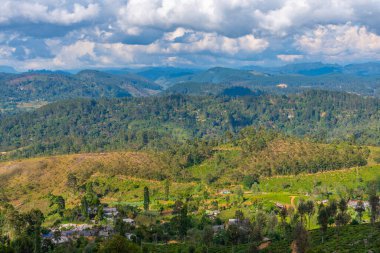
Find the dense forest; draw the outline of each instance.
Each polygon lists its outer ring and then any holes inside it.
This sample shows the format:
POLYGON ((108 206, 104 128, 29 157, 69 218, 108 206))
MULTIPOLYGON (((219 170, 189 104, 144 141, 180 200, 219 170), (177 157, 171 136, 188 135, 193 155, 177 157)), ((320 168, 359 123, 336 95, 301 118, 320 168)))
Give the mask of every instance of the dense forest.
POLYGON ((357 144, 380 145, 379 127, 380 115, 380 104, 378 99, 366 98, 352 94, 324 91, 307 91, 301 94, 285 96, 255 93, 248 96, 193 96, 175 95, 141 98, 103 99, 98 100, 78 99, 53 103, 34 111, 11 116, 2 116, 0 124, 0 151, 25 156, 48 154, 85 152, 122 149, 152 149, 161 150, 170 145, 198 138, 209 141, 223 142, 228 134, 234 135, 243 128, 252 125, 283 132, 287 134, 304 137, 321 142, 346 141, 357 144))

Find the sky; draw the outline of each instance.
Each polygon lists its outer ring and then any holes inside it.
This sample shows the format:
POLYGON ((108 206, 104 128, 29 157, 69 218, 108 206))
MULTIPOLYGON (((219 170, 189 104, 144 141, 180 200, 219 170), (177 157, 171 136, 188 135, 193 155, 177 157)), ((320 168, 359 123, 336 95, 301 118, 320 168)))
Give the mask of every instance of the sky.
POLYGON ((252 65, 268 66, 302 62, 319 62, 345 64, 380 60, 380 0, 137 0, 0 0, 0 65, 12 66, 18 70, 41 69, 72 69, 155 66, 198 67, 223 66, 234 67, 252 65))

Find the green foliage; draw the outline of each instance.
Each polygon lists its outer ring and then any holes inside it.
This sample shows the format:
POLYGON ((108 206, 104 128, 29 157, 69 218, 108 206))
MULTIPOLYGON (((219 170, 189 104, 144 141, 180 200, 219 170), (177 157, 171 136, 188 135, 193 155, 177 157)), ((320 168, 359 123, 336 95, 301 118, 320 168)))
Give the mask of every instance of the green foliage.
MULTIPOLYGON (((284 132, 300 136, 306 136, 321 141, 345 140, 361 144, 379 145, 380 141, 378 128, 379 124, 379 99, 365 98, 350 94, 322 91, 308 91, 300 94, 285 96, 267 95, 232 98, 228 97, 192 97, 177 95, 144 98, 91 100, 79 99, 50 104, 35 111, 14 116, 3 116, 0 123, 0 151, 12 151, 4 157, 24 157, 63 153, 89 152, 106 150, 153 148, 157 150, 171 150, 183 158, 177 159, 179 164, 186 167, 201 162, 209 153, 205 140, 222 140, 227 131, 238 132, 246 126, 254 125, 269 129, 275 128, 284 132), (181 146, 188 139, 203 138, 198 143, 181 146)), ((248 142, 242 138, 241 143, 245 152, 258 151, 265 147, 271 135, 246 130, 242 136, 256 136, 248 142)))
POLYGON ((150 200, 149 188, 146 185, 144 188, 144 210, 147 211, 149 210, 150 200))
POLYGON ((139 247, 135 244, 126 239, 126 238, 119 235, 115 235, 110 239, 106 240, 103 244, 101 244, 99 251, 101 253, 122 253, 120 252, 129 253, 137 253, 141 252, 139 247))
POLYGON ((50 213, 50 215, 57 213, 62 217, 65 209, 65 201, 63 197, 61 196, 56 196, 52 194, 49 194, 49 200, 50 202, 49 207, 53 209, 50 213))

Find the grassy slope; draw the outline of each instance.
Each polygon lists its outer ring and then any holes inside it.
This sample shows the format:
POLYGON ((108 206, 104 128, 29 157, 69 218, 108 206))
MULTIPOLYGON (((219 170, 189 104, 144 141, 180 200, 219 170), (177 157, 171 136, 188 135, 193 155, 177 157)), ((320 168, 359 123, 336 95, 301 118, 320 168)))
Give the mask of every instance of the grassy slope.
MULTIPOLYGON (((39 208, 45 211, 48 209, 48 200, 46 196, 50 193, 65 196, 68 208, 78 203, 79 193, 75 193, 66 186, 67 173, 73 173, 79 178, 79 185, 83 185, 89 181, 96 181, 98 186, 97 192, 107 192, 102 201, 106 203, 113 203, 120 202, 141 205, 143 188, 146 185, 150 187, 153 199, 160 200, 153 203, 153 205, 162 204, 164 187, 163 182, 148 180, 158 174, 170 173, 170 169, 166 167, 163 161, 157 155, 143 152, 113 152, 107 153, 81 154, 36 158, 0 163, 0 179, 1 189, 16 207, 25 210, 32 208, 39 208)), ((380 166, 376 165, 374 158, 379 148, 374 148, 369 160, 370 166, 313 174, 302 174, 295 176, 281 176, 266 178, 262 178, 256 190, 246 192, 244 196, 246 200, 242 205, 248 212, 253 202, 261 201, 273 203, 278 202, 291 205, 291 196, 296 196, 294 204, 302 197, 307 198, 311 194, 320 196, 323 191, 331 191, 336 197, 342 187, 353 188, 364 186, 366 182, 380 176, 380 166)), ((234 191, 237 186, 225 184, 233 173, 234 163, 239 157, 240 151, 229 147, 222 147, 216 151, 213 157, 200 164, 188 169, 194 177, 204 180, 205 175, 214 173, 218 170, 223 169, 227 172, 222 175, 220 181, 212 185, 204 183, 202 187, 193 187, 198 183, 172 183, 171 190, 172 199, 190 192, 198 195, 205 186, 215 199, 222 205, 226 202, 225 197, 216 193, 224 187, 234 191)), ((233 210, 228 210, 221 215, 227 218, 233 210)))
POLYGON ((144 178, 154 174, 160 174, 164 168, 164 164, 156 157, 148 153, 138 152, 115 152, 113 153, 83 154, 35 158, 16 161, 12 161, 0 163, 0 182, 1 188, 7 197, 16 206, 23 210, 33 208, 47 209, 47 201, 46 197, 49 192, 58 195, 63 195, 67 201, 67 205, 71 206, 77 203, 78 198, 71 193, 72 191, 66 185, 66 181, 68 173, 73 173, 79 178, 79 184, 83 184, 87 181, 96 178, 101 178, 109 180, 109 185, 113 185, 117 186, 118 182, 124 182, 128 179, 132 181, 139 179, 132 179, 144 173, 144 178))

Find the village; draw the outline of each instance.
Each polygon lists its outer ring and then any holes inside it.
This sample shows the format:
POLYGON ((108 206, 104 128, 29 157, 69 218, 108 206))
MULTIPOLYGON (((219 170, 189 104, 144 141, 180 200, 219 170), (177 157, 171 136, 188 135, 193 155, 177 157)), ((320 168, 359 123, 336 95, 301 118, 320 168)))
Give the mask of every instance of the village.
MULTIPOLYGON (((144 190, 144 211, 135 207, 112 207, 99 203, 86 209, 87 222, 63 223, 48 230, 48 233, 43 234, 43 239, 49 239, 55 244, 64 244, 82 238, 93 241, 99 238, 107 239, 115 235, 122 235, 130 241, 136 243, 141 243, 147 238, 142 238, 143 233, 140 229, 151 230, 158 226, 165 226, 177 222, 182 225, 181 219, 193 219, 198 220, 205 229, 207 225, 210 229, 211 238, 214 240, 232 229, 237 229, 239 240, 243 240, 248 236, 252 236, 252 226, 254 226, 250 217, 245 217, 246 212, 241 210, 249 208, 257 214, 256 205, 248 206, 253 202, 246 201, 242 203, 233 203, 227 206, 223 205, 219 206, 204 204, 210 208, 204 209, 200 207, 195 210, 189 211, 186 204, 180 201, 176 201, 175 204, 167 209, 161 209, 158 215, 152 215, 155 210, 149 210, 150 199, 149 198, 149 191, 146 186, 144 190), (136 222, 135 217, 151 215, 155 217, 157 225, 152 224, 150 228, 143 224, 136 222), (221 219, 221 212, 228 212, 231 210, 235 210, 230 217, 221 219), (125 212, 126 208, 133 211, 125 212)), ((272 210, 270 214, 262 214, 268 216, 264 219, 274 219, 274 227, 281 220, 282 223, 295 218, 294 214, 302 212, 304 216, 308 211, 312 215, 316 212, 317 206, 329 206, 337 202, 324 199, 315 202, 309 201, 312 210, 302 211, 302 206, 305 202, 302 198, 296 202, 296 196, 290 196, 289 204, 272 201, 272 210)), ((347 209, 358 213, 361 223, 363 213, 371 207, 369 201, 355 200, 346 201, 347 209)), ((271 244, 271 235, 264 236, 263 231, 256 231, 258 237, 260 242, 259 248, 263 249, 271 244)), ((178 243, 181 237, 166 235, 156 235, 155 241, 160 240, 166 243, 178 243)), ((217 190, 217 196, 229 199, 234 198, 237 193, 228 189, 217 190)), ((309 223, 311 218, 309 215, 309 223)), ((186 235, 187 231, 183 233, 186 235)))

